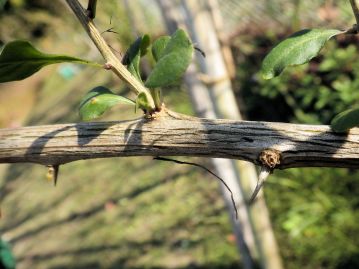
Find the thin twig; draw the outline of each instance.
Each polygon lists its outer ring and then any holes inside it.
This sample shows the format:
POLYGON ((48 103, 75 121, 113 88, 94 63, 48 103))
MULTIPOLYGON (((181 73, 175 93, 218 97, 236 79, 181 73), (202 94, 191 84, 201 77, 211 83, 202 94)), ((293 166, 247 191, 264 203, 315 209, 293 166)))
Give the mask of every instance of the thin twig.
POLYGON ((112 29, 114 29, 114 27, 112 27, 100 33, 103 34, 107 32, 110 33, 120 34, 112 29))
POLYGON ((118 55, 122 57, 122 53, 113 48, 110 44, 109 46, 112 50, 118 54, 120 54, 118 55))
POLYGON ((350 0, 350 3, 356 20, 356 26, 358 29, 359 25, 359 10, 357 0, 350 0))
POLYGON ((198 51, 204 58, 206 58, 206 54, 203 50, 198 47, 194 46, 194 49, 198 51))
POLYGON ((234 199, 233 193, 229 187, 224 180, 210 170, 204 166, 196 163, 190 162, 181 161, 174 159, 167 158, 161 157, 154 157, 154 160, 158 160, 165 161, 173 162, 179 164, 183 164, 195 166, 203 169, 221 181, 221 182, 230 193, 233 206, 235 211, 236 219, 238 219, 238 213, 236 205, 234 199))
POLYGON ((87 33, 102 55, 103 57, 111 68, 110 69, 120 78, 129 85, 131 89, 137 94, 144 92, 146 96, 152 111, 155 111, 155 106, 154 101, 151 95, 149 90, 139 81, 134 77, 114 54, 104 39, 94 23, 91 19, 87 16, 86 11, 79 2, 78 0, 65 0, 83 26, 87 33))

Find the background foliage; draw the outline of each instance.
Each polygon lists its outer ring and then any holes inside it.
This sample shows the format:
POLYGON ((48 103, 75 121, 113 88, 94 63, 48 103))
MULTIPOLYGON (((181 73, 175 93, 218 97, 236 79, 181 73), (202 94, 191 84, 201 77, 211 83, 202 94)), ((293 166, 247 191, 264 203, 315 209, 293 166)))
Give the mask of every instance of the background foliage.
MULTIPOLYGON (((289 268, 356 268, 359 264, 358 238, 354 235, 359 232, 358 196, 359 188, 357 171, 347 169, 307 168, 278 171, 272 176, 266 189, 267 201, 270 208, 277 235, 280 243, 282 254, 286 258, 289 268)), ((237 75, 236 82, 241 91, 236 94, 249 120, 258 120, 292 122, 312 124, 329 124, 334 115, 358 103, 359 69, 359 53, 357 44, 358 38, 354 36, 346 36, 330 42, 318 58, 305 65, 288 68, 281 76, 268 80, 262 79, 258 71, 261 64, 261 60, 275 43, 285 35, 280 33, 278 37, 264 36, 251 36, 254 45, 240 61, 237 57, 237 75)), ((232 48, 239 54, 239 47, 232 48)))

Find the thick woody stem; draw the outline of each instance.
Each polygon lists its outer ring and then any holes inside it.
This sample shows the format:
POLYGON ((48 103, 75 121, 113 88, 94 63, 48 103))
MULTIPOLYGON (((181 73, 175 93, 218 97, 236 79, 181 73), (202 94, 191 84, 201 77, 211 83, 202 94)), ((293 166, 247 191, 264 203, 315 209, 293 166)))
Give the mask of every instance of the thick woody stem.
POLYGON ((342 167, 355 168, 359 167, 359 128, 352 128, 348 134, 332 132, 329 126, 260 122, 235 121, 231 120, 213 120, 193 118, 185 118, 161 115, 167 110, 163 109, 155 119, 149 120, 144 119, 118 122, 99 122, 0 129, 0 163, 30 162, 48 165, 60 164, 83 159, 132 156, 195 156, 240 159, 252 162, 258 165, 265 165, 272 169, 319 166, 324 167, 342 167), (274 153, 258 158, 263 153, 274 153))

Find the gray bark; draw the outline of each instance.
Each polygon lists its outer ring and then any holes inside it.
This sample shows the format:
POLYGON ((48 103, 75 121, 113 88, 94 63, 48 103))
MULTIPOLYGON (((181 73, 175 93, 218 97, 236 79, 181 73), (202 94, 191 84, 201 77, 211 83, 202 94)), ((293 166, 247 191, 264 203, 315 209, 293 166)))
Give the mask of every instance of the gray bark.
POLYGON ((348 134, 332 132, 329 126, 323 125, 307 125, 284 123, 256 122, 214 119, 214 120, 187 117, 164 111, 162 116, 152 120, 140 119, 127 121, 82 123, 0 129, 0 163, 30 162, 48 165, 55 164, 61 164, 83 159, 134 156, 195 156, 239 159, 259 164, 258 156, 265 149, 274 149, 280 152, 280 164, 275 168, 308 167, 336 167, 359 168, 359 128, 353 128, 348 134))

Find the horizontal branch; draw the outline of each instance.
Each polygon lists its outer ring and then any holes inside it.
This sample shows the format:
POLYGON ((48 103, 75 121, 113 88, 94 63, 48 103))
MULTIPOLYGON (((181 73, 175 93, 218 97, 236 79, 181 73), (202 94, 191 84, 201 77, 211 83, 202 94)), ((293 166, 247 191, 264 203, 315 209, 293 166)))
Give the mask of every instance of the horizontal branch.
POLYGON ((282 123, 257 122, 226 120, 213 120, 179 116, 166 111, 154 119, 140 119, 127 121, 82 123, 0 129, 0 163, 32 162, 47 165, 62 164, 77 160, 99 158, 133 156, 194 156, 227 158, 244 160, 259 164, 259 156, 265 149, 272 149, 280 153, 280 162, 275 168, 306 167, 314 166, 327 167, 359 167, 359 128, 352 129, 349 134, 338 134, 331 131, 329 126, 319 125, 306 125, 282 123))

